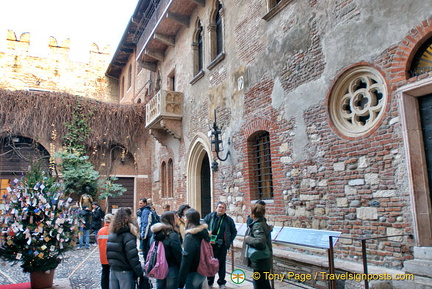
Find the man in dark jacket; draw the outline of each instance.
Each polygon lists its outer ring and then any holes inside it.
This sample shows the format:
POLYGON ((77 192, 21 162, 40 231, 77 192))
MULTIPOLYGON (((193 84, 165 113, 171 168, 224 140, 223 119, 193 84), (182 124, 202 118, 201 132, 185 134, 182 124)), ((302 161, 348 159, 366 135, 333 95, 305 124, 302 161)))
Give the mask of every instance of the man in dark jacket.
MULTIPOLYGON (((233 219, 226 214, 226 204, 223 202, 219 202, 216 207, 216 211, 209 214, 203 220, 208 224, 211 235, 211 241, 215 258, 219 259, 219 267, 217 284, 218 284, 220 289, 226 289, 226 282, 225 278, 226 272, 226 259, 227 253, 237 234, 237 231, 233 219)), ((211 288, 214 282, 215 276, 207 278, 208 284, 211 288)))
POLYGON ((78 249, 82 249, 84 245, 84 240, 85 242, 85 248, 89 250, 90 239, 90 235, 91 223, 90 218, 92 214, 92 213, 88 207, 84 205, 78 215, 79 216, 80 234, 79 245, 78 249))
POLYGON ((105 214, 97 202, 93 202, 92 205, 93 210, 92 211, 92 215, 91 228, 93 231, 95 237, 95 241, 96 241, 96 237, 98 233, 98 232, 102 226, 102 222, 105 215, 105 214))

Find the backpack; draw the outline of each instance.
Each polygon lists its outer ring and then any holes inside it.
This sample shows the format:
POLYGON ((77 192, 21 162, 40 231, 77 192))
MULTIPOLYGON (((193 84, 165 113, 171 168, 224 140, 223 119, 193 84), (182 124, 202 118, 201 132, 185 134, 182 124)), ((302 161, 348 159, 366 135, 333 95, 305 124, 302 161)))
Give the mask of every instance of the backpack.
POLYGON ((151 246, 145 264, 145 270, 148 277, 159 279, 165 279, 168 274, 168 269, 169 271, 168 264, 166 258, 164 244, 160 241, 154 241, 151 246))
POLYGON ((218 271, 219 267, 219 263, 218 259, 214 258, 213 248, 212 248, 211 244, 203 239, 202 239, 200 247, 200 257, 199 264, 197 270, 198 273, 206 277, 213 277, 218 271))
MULTIPOLYGON (((159 217, 155 211, 150 211, 151 216, 151 220, 150 224, 151 224, 150 226, 156 223, 159 223, 160 222, 160 218, 159 217)), ((150 218, 149 219, 150 221, 150 218)))

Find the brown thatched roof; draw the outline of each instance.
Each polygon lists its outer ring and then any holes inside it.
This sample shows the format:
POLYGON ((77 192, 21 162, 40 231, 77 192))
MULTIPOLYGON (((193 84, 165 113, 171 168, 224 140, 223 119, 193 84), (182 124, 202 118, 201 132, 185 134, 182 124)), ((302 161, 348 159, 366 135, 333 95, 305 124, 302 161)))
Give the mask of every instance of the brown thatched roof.
POLYGON ((88 118, 87 122, 91 129, 87 147, 94 147, 98 146, 107 148, 114 144, 120 144, 130 150, 135 149, 145 132, 145 104, 123 105, 107 103, 63 93, 53 92, 16 91, 0 90, 0 135, 10 134, 27 136, 35 140, 42 139, 50 139, 51 133, 56 129, 57 139, 61 139, 67 132, 65 124, 70 123, 77 103, 81 105, 83 113, 83 118, 88 118))

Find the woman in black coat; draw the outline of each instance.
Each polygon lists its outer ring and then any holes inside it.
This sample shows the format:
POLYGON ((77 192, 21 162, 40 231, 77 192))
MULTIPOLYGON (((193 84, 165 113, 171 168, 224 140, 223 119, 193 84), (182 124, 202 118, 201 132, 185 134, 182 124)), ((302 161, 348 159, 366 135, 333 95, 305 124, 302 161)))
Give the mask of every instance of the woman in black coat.
POLYGON ((180 267, 182 251, 180 239, 180 233, 176 229, 175 219, 175 215, 173 211, 169 211, 165 212, 161 215, 161 222, 155 224, 151 226, 151 230, 153 234, 152 238, 152 242, 157 241, 161 241, 164 247, 166 259, 168 264, 169 270, 168 276, 164 279, 156 279, 156 289, 178 289, 178 283, 179 267, 180 267))
POLYGON ((251 208, 251 216, 253 220, 251 224, 249 224, 249 232, 245 239, 246 245, 250 246, 259 250, 263 250, 267 247, 270 251, 270 256, 263 259, 255 260, 248 259, 248 266, 254 270, 254 276, 260 276, 260 278, 256 279, 254 277, 253 281, 254 289, 271 289, 269 279, 265 277, 264 272, 269 272, 272 268, 272 257, 271 228, 266 222, 265 217, 265 206, 258 204, 253 204, 251 208))
POLYGON ((135 289, 135 280, 143 275, 141 263, 139 259, 137 247, 137 237, 139 237, 139 229, 136 220, 133 219, 131 208, 120 208, 115 215, 110 225, 110 233, 107 244, 107 258, 111 269, 110 276, 110 289, 135 289))
POLYGON ((179 284, 178 288, 183 288, 185 285, 187 289, 201 289, 203 283, 206 279, 206 277, 201 275, 197 271, 200 259, 200 252, 201 240, 204 239, 208 242, 210 241, 209 233, 207 229, 207 224, 200 224, 200 216, 199 212, 191 208, 186 211, 186 225, 185 236, 183 244, 184 245, 179 275, 179 284))

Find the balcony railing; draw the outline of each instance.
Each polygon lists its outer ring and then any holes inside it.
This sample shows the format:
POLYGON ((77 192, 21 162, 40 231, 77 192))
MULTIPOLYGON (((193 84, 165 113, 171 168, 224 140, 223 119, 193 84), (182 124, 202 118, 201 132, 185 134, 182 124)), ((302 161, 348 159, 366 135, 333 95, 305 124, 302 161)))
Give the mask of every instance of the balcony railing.
POLYGON ((183 93, 174 91, 161 90, 146 104, 146 128, 161 128, 161 121, 168 120, 182 120, 183 93))

